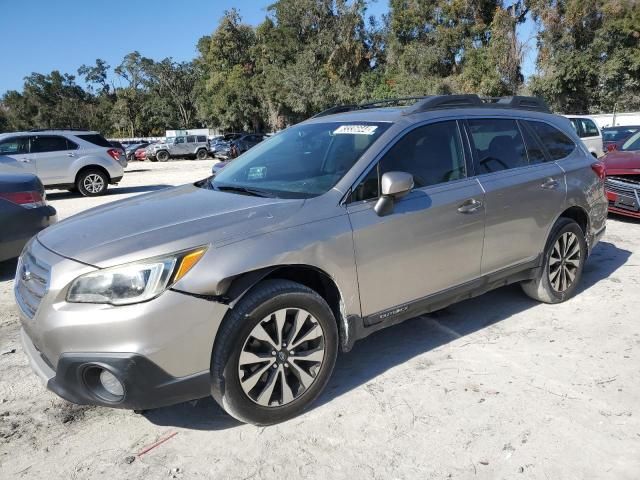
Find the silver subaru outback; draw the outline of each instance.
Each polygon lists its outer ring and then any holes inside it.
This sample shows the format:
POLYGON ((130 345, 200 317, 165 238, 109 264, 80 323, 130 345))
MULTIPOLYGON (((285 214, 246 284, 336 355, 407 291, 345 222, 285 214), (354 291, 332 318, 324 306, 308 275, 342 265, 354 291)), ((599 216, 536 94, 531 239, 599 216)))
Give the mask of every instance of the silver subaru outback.
POLYGON ((559 303, 575 295, 588 255, 604 233, 607 209, 603 166, 592 157, 565 118, 550 114, 545 104, 535 98, 514 97, 485 101, 473 95, 422 98, 334 108, 280 133, 245 153, 213 178, 109 204, 71 218, 41 232, 22 252, 14 288, 23 326, 22 341, 33 368, 51 390, 71 402, 134 409, 147 409, 212 395, 229 414, 245 422, 268 425, 291 418, 309 407, 327 384, 339 350, 348 351, 357 340, 383 328, 510 283, 519 282, 527 295, 545 303, 559 303))

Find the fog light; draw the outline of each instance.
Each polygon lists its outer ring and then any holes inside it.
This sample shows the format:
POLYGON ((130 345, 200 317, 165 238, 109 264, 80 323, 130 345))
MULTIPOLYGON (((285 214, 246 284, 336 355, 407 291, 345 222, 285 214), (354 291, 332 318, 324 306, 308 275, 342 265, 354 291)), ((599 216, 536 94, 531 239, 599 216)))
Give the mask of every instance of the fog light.
POLYGON ((122 384, 113 374, 108 371, 103 369, 100 374, 99 378, 101 385, 107 392, 115 397, 122 397, 124 394, 124 388, 122 384))

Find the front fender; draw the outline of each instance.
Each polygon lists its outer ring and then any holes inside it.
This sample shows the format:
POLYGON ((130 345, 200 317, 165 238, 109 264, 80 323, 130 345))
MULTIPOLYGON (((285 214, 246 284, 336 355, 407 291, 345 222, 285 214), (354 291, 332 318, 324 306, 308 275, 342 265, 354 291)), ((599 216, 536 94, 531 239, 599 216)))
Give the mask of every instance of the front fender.
POLYGON ((352 233, 348 218, 345 214, 339 216, 260 235, 213 249, 193 269, 188 275, 174 286, 175 289, 194 294, 229 300, 234 296, 241 294, 276 268, 284 266, 302 266, 314 268, 327 274, 336 284, 341 294, 346 315, 361 315, 352 233), (248 273, 246 284, 235 284, 236 291, 229 290, 234 280, 248 273))

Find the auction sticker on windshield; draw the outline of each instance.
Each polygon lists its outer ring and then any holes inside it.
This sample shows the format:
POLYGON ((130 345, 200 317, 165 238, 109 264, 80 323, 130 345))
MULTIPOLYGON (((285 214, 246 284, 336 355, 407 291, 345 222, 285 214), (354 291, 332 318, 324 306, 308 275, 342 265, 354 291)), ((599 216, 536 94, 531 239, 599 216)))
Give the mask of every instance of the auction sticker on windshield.
POLYGON ((342 125, 333 132, 333 134, 349 134, 354 135, 358 134, 367 135, 373 135, 378 127, 374 125, 342 125))

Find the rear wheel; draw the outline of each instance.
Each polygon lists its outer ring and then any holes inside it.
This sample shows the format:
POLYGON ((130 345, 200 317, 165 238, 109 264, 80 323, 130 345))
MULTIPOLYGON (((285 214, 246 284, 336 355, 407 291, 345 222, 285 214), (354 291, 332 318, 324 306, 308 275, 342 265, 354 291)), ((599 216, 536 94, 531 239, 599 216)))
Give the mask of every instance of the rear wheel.
POLYGON ((587 246, 584 233, 579 225, 573 219, 561 218, 556 224, 551 234, 544 253, 544 262, 536 278, 522 283, 522 287, 525 293, 532 298, 545 303, 560 303, 572 297, 575 293, 581 277, 587 253, 587 246))
POLYGON ((202 160, 206 159, 208 154, 207 153, 206 149, 199 149, 196 153, 196 159, 201 160, 202 160))
POLYGON ((103 194, 106 192, 108 185, 108 177, 103 171, 96 169, 90 169, 83 171, 77 176, 76 187, 83 196, 98 196, 103 194))
POLYGON ((217 337, 212 357, 212 395, 229 414, 242 421, 259 425, 266 425, 285 421, 303 412, 322 392, 332 372, 337 355, 338 335, 335 318, 327 303, 314 291, 300 284, 286 280, 268 280, 257 286, 230 311, 217 337))
POLYGON ((168 152, 166 151, 158 151, 156 155, 157 160, 161 162, 165 162, 169 160, 170 157, 168 152))

